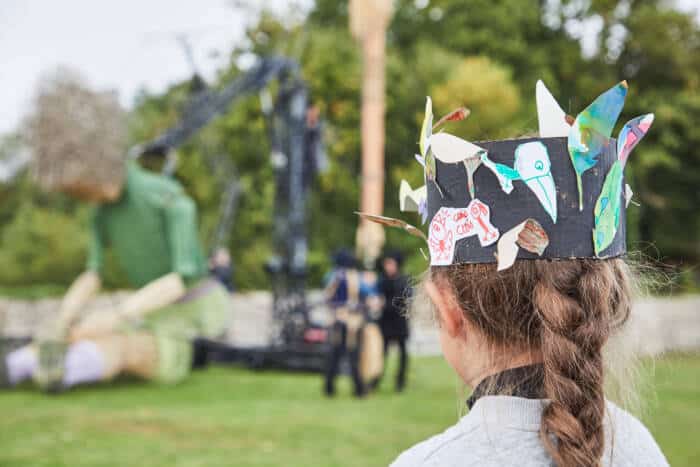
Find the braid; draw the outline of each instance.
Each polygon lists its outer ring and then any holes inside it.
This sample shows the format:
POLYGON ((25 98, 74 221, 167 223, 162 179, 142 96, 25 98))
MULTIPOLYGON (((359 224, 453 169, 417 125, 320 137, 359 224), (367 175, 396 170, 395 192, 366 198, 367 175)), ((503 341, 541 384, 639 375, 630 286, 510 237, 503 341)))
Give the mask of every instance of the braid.
POLYGON ((559 466, 589 467, 599 466, 605 443, 603 425, 605 406, 603 387, 603 359, 602 350, 611 332, 611 318, 614 314, 612 305, 620 299, 614 269, 605 262, 579 261, 576 267, 558 267, 557 263, 542 264, 538 274, 540 278, 533 291, 533 305, 542 323, 540 348, 543 356, 545 393, 551 402, 544 410, 541 429, 541 436, 546 448, 559 466))
POLYGON ((432 268, 433 280, 448 281, 467 319, 497 348, 533 348, 539 350, 543 360, 545 394, 550 401, 542 416, 541 437, 545 446, 557 465, 564 467, 600 467, 605 444, 603 424, 605 414, 603 349, 611 333, 624 324, 630 312, 631 292, 629 272, 622 259, 597 260, 573 259, 557 261, 538 260, 518 261, 507 271, 498 272, 493 264, 464 264, 432 268))

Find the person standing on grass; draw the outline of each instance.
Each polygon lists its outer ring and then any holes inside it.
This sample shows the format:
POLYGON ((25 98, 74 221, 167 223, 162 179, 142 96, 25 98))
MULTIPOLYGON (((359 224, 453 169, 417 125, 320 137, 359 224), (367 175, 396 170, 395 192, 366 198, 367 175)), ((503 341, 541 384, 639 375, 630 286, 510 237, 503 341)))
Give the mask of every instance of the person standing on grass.
POLYGON ((333 314, 333 322, 330 327, 329 337, 331 346, 324 374, 324 392, 327 397, 335 397, 336 389, 336 379, 339 373, 343 357, 348 356, 355 397, 363 397, 366 393, 366 388, 360 374, 359 331, 365 321, 365 315, 362 305, 360 293, 361 285, 361 274, 357 267, 357 261, 348 250, 342 249, 335 253, 333 259, 334 269, 327 275, 324 294, 333 314))
POLYGON ((394 343, 398 346, 399 354, 399 367, 396 377, 396 391, 400 392, 404 389, 406 381, 406 373, 408 364, 407 342, 409 335, 409 325, 407 315, 406 305, 411 293, 408 277, 402 274, 401 269, 403 262, 403 257, 399 251, 389 251, 381 260, 382 274, 379 284, 380 291, 384 298, 384 304, 379 321, 384 343, 384 358, 388 355, 389 344, 394 343))
POLYGON ((428 234, 397 219, 380 218, 376 221, 399 227, 427 241, 430 267, 414 304, 430 303, 438 328, 442 354, 461 382, 473 389, 465 407, 470 410, 453 427, 406 450, 391 465, 395 467, 434 466, 505 466, 614 467, 667 466, 668 462, 648 430, 636 418, 607 399, 603 385, 610 376, 607 361, 610 339, 621 331, 632 310, 633 279, 624 259, 627 197, 622 173, 630 152, 650 128, 653 114, 642 115, 626 123, 615 141, 610 136, 627 94, 627 82, 621 82, 595 100, 571 124, 542 83, 538 83, 538 108, 541 137, 479 142, 478 146, 442 131, 431 133, 443 123, 460 118, 449 114, 434 126, 429 97, 420 138, 421 155, 417 157, 424 167, 426 187, 408 193, 428 223, 428 234))

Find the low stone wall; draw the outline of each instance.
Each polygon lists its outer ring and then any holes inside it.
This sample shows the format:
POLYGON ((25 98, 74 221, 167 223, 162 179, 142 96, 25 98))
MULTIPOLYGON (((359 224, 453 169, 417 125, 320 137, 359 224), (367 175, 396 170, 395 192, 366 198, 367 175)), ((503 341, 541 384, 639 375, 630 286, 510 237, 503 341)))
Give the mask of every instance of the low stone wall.
MULTIPOLYGON (((672 298, 653 298, 637 301, 626 332, 630 343, 637 352, 644 355, 655 355, 668 351, 700 351, 700 295, 672 298)), ((270 311, 272 303, 271 294, 265 290, 233 295, 232 324, 227 336, 227 340, 238 345, 264 345, 268 340, 272 323, 270 311)), ((23 301, 0 298, 0 334, 12 336, 29 336, 49 316, 58 309, 59 299, 46 299, 34 301, 23 301)), ((414 354, 435 355, 440 352, 436 328, 428 319, 413 321, 410 348, 414 354)), ((118 292, 98 297, 90 303, 88 311, 97 311, 111 307, 128 296, 128 292, 118 292)), ((314 319, 323 322, 329 319, 328 311, 322 307, 314 310, 314 319)), ((318 292, 311 292, 310 302, 318 302, 318 292)))

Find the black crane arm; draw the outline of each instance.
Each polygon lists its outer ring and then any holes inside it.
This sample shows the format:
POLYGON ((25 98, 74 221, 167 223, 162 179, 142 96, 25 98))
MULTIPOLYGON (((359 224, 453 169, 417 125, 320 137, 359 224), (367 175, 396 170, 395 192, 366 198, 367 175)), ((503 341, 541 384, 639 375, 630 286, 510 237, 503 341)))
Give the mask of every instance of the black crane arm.
POLYGON ((270 81, 277 77, 298 76, 298 66, 296 62, 283 57, 263 58, 250 70, 218 91, 206 89, 194 95, 188 104, 179 122, 154 139, 138 147, 136 151, 137 155, 146 154, 163 154, 182 145, 215 117, 226 112, 233 102, 239 98, 259 91, 268 85, 270 81))

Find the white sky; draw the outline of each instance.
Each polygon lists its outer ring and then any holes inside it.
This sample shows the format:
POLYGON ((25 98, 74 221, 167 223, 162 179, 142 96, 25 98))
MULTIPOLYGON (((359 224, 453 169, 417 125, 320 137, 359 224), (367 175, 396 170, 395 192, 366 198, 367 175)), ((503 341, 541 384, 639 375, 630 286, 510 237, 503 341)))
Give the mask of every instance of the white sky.
MULTIPOLYGON (((80 70, 91 85, 99 89, 113 89, 118 91, 123 104, 129 107, 135 94, 142 86, 152 91, 161 91, 174 82, 190 76, 191 71, 176 37, 179 32, 187 34, 195 53, 195 61, 206 77, 211 77, 216 69, 224 65, 231 45, 242 39, 243 26, 251 20, 251 14, 232 6, 236 0, 0 0, 0 134, 13 129, 28 110, 36 83, 41 75, 59 65, 66 65, 80 70), (219 57, 212 57, 211 51, 220 51, 219 57)), ((242 3, 259 6, 263 4, 276 8, 290 7, 292 0, 237 0, 242 3)), ((677 0, 684 8, 700 8, 700 0, 677 0)), ((300 0, 302 4, 308 5, 312 0, 300 0)))
POLYGON ((225 65, 231 45, 242 40, 244 28, 254 14, 233 6, 237 3, 248 3, 254 11, 264 4, 276 8, 292 4, 286 0, 195 0, 0 0, 0 134, 13 129, 29 108, 38 78, 60 65, 66 65, 81 72, 90 85, 102 90, 117 90, 124 105, 129 107, 136 92, 143 87, 153 91, 163 90, 170 84, 191 75, 191 70, 176 35, 185 32, 194 50, 196 64, 206 77, 212 77, 217 69, 225 65), (212 51, 219 51, 218 57, 212 57, 212 51))

